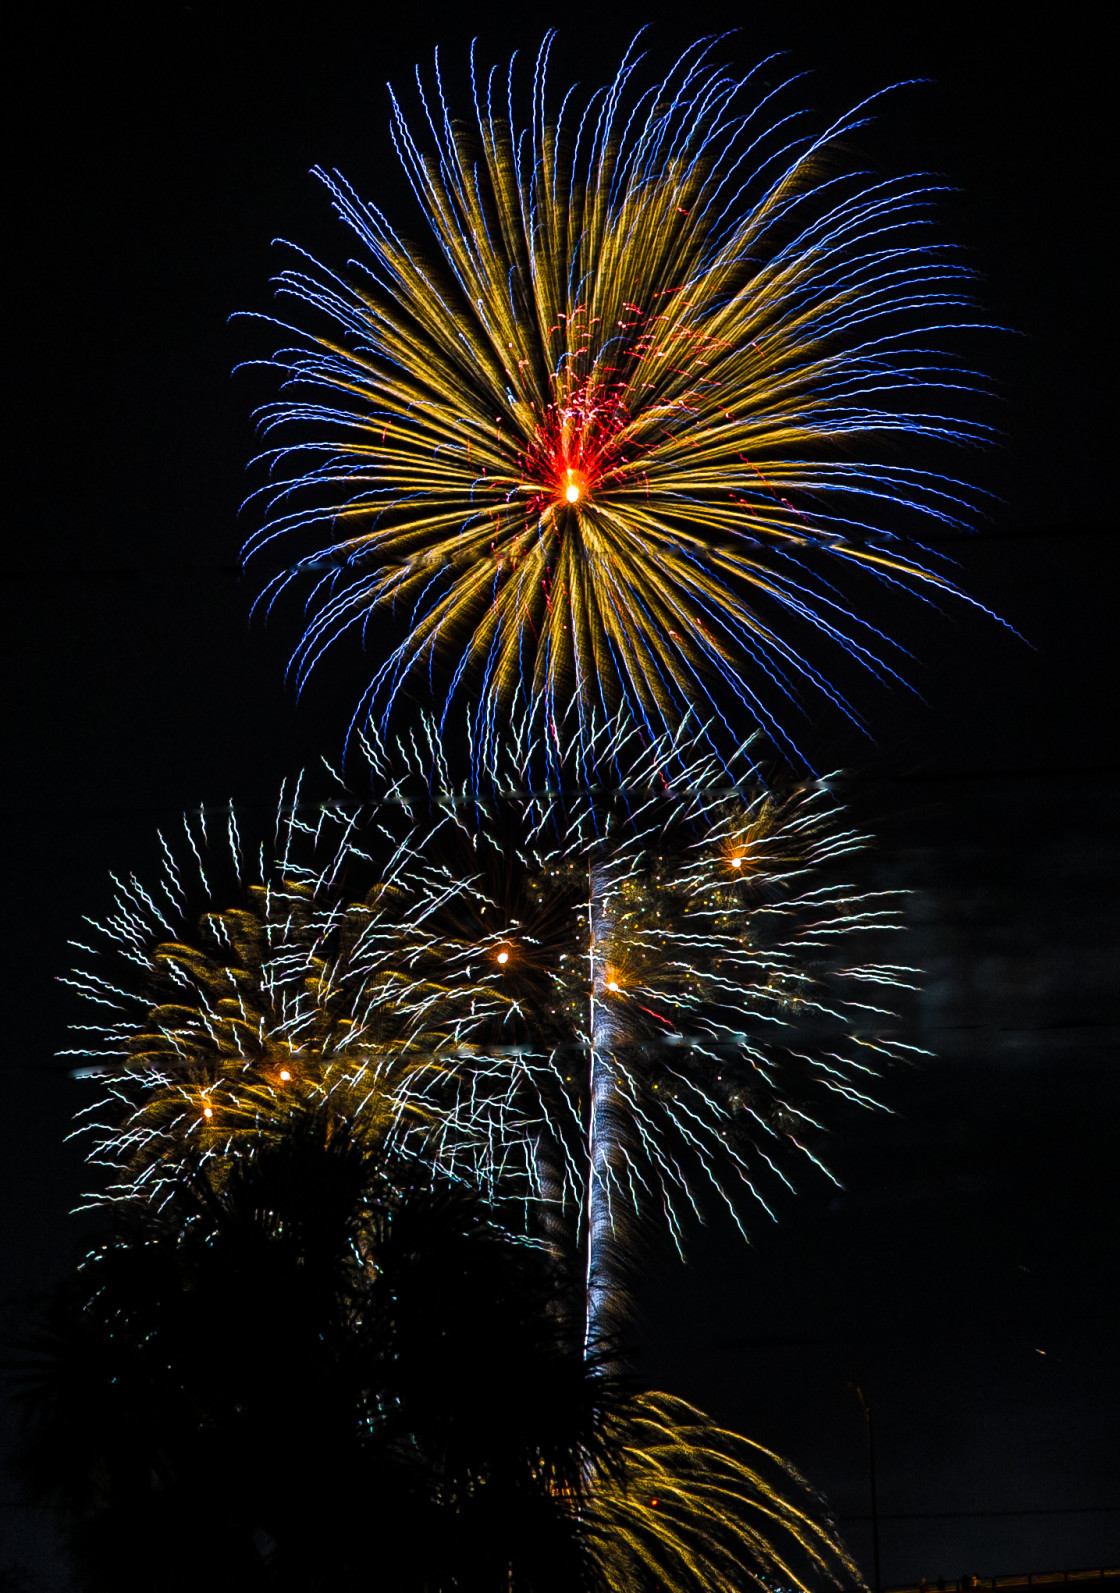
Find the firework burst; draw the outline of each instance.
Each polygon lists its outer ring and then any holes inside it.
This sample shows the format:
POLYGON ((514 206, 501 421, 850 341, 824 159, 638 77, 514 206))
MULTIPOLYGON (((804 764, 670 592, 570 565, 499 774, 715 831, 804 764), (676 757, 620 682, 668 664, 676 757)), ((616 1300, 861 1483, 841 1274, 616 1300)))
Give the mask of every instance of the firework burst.
POLYGON ((268 513, 246 556, 285 564, 264 590, 267 606, 295 581, 307 596, 309 621, 292 663, 298 683, 342 634, 375 626, 390 637, 359 714, 384 715, 417 672, 473 694, 480 745, 504 732, 510 705, 520 704, 551 749, 570 713, 586 736, 620 708, 659 732, 699 702, 715 728, 745 715, 790 746, 782 703, 809 686, 849 708, 813 660, 823 639, 875 672, 893 674, 897 657, 872 618, 849 607, 845 571, 932 595, 953 589, 946 578, 896 540, 916 526, 958 526, 971 516, 970 491, 946 476, 898 462, 898 441, 975 442, 987 429, 960 416, 961 398, 980 384, 947 350, 956 332, 974 324, 964 267, 930 234, 933 182, 839 171, 835 146, 866 118, 863 106, 817 135, 779 89, 729 75, 697 44, 662 81, 640 91, 635 54, 579 109, 571 94, 551 109, 547 89, 548 37, 535 64, 530 109, 519 119, 515 73, 473 76, 473 122, 453 119, 437 68, 434 99, 420 88, 425 130, 418 138, 393 96, 393 139, 432 236, 428 250, 411 246, 337 175, 320 174, 362 251, 345 280, 312 260, 280 275, 280 290, 323 319, 270 361, 291 392, 261 416, 284 440, 269 453, 268 513))
MULTIPOLYGON (((896 902, 847 888, 836 871, 862 844, 817 782, 775 794, 747 763, 730 785, 724 758, 697 755, 689 726, 642 751, 625 730, 589 748, 594 764, 628 771, 618 788, 530 791, 516 785, 526 749, 514 738, 486 793, 453 781, 435 726, 391 754, 370 745, 376 801, 281 799, 271 843, 249 852, 232 811, 186 823, 190 870, 166 847, 156 886, 118 881, 113 912, 96 930, 128 975, 92 963, 71 981, 105 1014, 80 1052, 88 1070, 107 1080, 94 1157, 116 1170, 114 1194, 161 1205, 200 1169, 217 1190, 264 1145, 283 1147, 308 1114, 331 1141, 423 1153, 462 1184, 539 1214, 554 1252, 583 1266, 583 1336, 593 1364, 608 1368, 623 1337, 643 1214, 659 1208, 680 1243, 685 1218, 715 1189, 740 1221, 740 1190, 758 1193, 761 1171, 790 1182, 790 1154, 814 1157, 815 1097, 839 1094, 867 1105, 869 1076, 900 1050, 880 998, 906 971, 857 960, 855 943, 894 921, 896 902)), ((820 1501, 784 1462, 665 1394, 641 1394, 604 1413, 600 1459, 581 1476, 579 1507, 567 1514, 601 1586, 727 1589, 849 1581, 857 1575, 820 1501)))
POLYGON ((601 1472, 592 1488, 588 1530, 609 1588, 623 1590, 657 1587, 672 1590, 703 1588, 709 1593, 736 1593, 746 1585, 806 1589, 823 1577, 836 1584, 860 1585, 859 1573, 830 1522, 825 1503, 784 1460, 744 1438, 725 1430, 682 1401, 660 1392, 636 1398, 617 1473, 601 1472))
POLYGON ((399 777, 380 813, 387 830, 400 828, 391 866, 392 896, 382 883, 352 908, 350 974, 368 988, 390 988, 409 1043, 440 1064, 408 1075, 400 1096, 432 1123, 432 1152, 466 1177, 498 1186, 514 1172, 562 1225, 564 1250, 584 1255, 589 1336, 610 1339, 626 1329, 627 1291, 650 1212, 662 1213, 678 1246, 708 1194, 716 1193, 740 1223, 745 1192, 767 1205, 769 1180, 792 1186, 796 1164, 816 1164, 822 1112, 838 1099, 874 1107, 874 1079, 886 1064, 908 1054, 890 1006, 914 971, 866 959, 860 945, 898 927, 898 896, 856 890, 846 881, 850 857, 865 846, 824 786, 813 781, 775 794, 745 761, 734 784, 721 756, 697 757, 688 726, 639 755, 625 734, 593 749, 597 762, 627 767, 627 783, 615 790, 519 792, 498 782, 489 797, 450 781, 435 738, 410 754, 418 802, 404 794, 411 780, 399 777))
POLYGON ((82 1059, 81 1075, 102 1080, 108 1094, 82 1115, 82 1128, 97 1137, 92 1159, 114 1169, 117 1194, 158 1193, 184 1159, 228 1165, 239 1147, 282 1133, 291 1116, 316 1106, 373 1142, 404 1126, 397 1093, 403 1069, 423 1064, 396 1043, 391 1005, 345 977, 351 946, 338 915, 337 875, 351 855, 347 826, 301 801, 298 781, 289 801, 282 792, 271 844, 247 852, 233 811, 184 817, 186 865, 162 839, 163 865, 154 886, 116 879, 113 909, 102 922, 89 921, 94 943, 73 942, 86 959, 67 981, 86 999, 95 1020, 74 1026, 82 1042, 63 1055, 82 1059))
POLYGON ((104 1159, 126 1171, 125 1186, 154 1181, 188 1149, 226 1157, 248 1135, 275 1131, 290 1103, 316 1101, 398 1147, 416 1136, 447 1172, 539 1211, 561 1254, 583 1256, 589 1338, 610 1339, 624 1331, 643 1224, 661 1212, 676 1243, 713 1192, 741 1223, 744 1193, 769 1206, 768 1182, 793 1184, 797 1164, 817 1164, 822 1110, 838 1098, 872 1107, 875 1074, 905 1052, 889 1005, 911 970, 865 959, 860 944, 897 926, 897 898, 854 890, 846 881, 847 860, 865 844, 817 781, 774 793, 746 762, 731 785, 723 757, 697 758, 689 727, 639 753, 625 733, 592 748, 597 763, 625 765, 628 780, 616 789, 526 792, 495 776, 489 796, 452 781, 433 725, 426 740, 373 756, 377 801, 282 806, 276 845, 248 876, 232 815, 219 847, 240 870, 241 906, 224 906, 200 867, 205 909, 195 923, 170 852, 158 889, 120 883, 115 911, 100 930, 131 965, 130 981, 92 966, 73 981, 109 1012, 83 1057, 108 1079, 112 1117, 101 1117, 104 1159))

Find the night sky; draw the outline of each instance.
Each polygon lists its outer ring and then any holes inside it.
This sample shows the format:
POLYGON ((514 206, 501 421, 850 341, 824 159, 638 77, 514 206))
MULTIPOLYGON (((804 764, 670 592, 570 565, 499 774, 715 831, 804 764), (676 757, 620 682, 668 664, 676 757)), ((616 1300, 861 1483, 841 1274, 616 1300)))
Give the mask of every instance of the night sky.
MULTIPOLYGON (((7 1314, 62 1275, 83 1247, 81 1152, 61 1143, 83 1092, 53 1057, 78 1009, 56 978, 70 966, 66 940, 109 906, 108 872, 150 869, 156 828, 188 806, 229 799, 266 814, 284 775, 335 756, 360 683, 349 660, 293 701, 282 680, 293 625, 249 626, 253 587, 237 574, 253 407, 270 389, 233 365, 268 353, 268 336, 230 312, 269 309, 278 234, 339 266, 351 247, 308 168, 335 165, 392 216, 412 216, 387 133, 386 79, 405 84, 437 45, 454 76, 475 34, 485 59, 502 60, 559 26, 552 82, 602 81, 642 22, 659 66, 699 34, 737 27, 722 53, 739 68, 783 48, 824 116, 893 81, 923 79, 889 99, 856 148, 882 170, 935 169, 959 191, 944 206, 944 226, 979 270, 985 310, 1017 335, 988 339, 981 356, 1001 387, 1002 448, 956 465, 997 496, 990 521, 958 551, 961 586, 1008 622, 1005 627, 960 604, 941 614, 884 599, 883 622, 912 649, 914 691, 864 696, 871 737, 822 725, 817 762, 847 770, 845 793, 881 841, 868 866, 874 882, 911 889, 905 958, 927 970, 912 1035, 936 1057, 885 1082, 886 1113, 837 1115, 826 1155, 844 1189, 806 1178, 775 1224, 753 1215, 749 1250, 716 1222, 695 1236, 689 1265, 660 1264, 645 1298, 644 1374, 793 1460, 829 1497, 870 1577, 864 1426, 854 1382, 875 1409, 884 1583, 1117 1563, 1117 1304, 1116 742, 1112 663, 1117 557, 1112 511, 1114 414, 1107 380, 1105 46, 1076 5, 1028 27, 1022 7, 752 7, 698 3, 672 11, 631 5, 245 8, 186 6, 32 13, 17 55, 6 205, 20 287, 8 297, 15 486, 4 553, 6 1043, 0 1216, 7 1314)), ((0 1510, 0 1573, 25 1564, 34 1589, 66 1589, 43 1521, 8 1502, 0 1510)))

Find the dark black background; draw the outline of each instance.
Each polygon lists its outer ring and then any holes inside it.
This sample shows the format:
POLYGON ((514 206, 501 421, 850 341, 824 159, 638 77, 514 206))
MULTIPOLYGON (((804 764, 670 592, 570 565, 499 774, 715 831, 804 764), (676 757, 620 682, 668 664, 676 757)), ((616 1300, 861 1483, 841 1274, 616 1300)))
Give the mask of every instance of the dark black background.
MULTIPOLYGON (((13 460, 4 563, 5 815, 4 1298, 17 1301, 56 1278, 81 1247, 79 1152, 61 1143, 82 1091, 52 1059, 76 1010, 55 977, 69 966, 66 940, 108 905, 107 871, 148 867, 157 825, 203 799, 268 807, 284 774, 337 753, 356 682, 328 672, 296 707, 281 681, 292 630, 248 628, 250 589, 235 574, 255 378, 229 369, 267 346, 232 310, 267 309, 277 233, 339 263, 350 248, 307 168, 335 164, 393 215, 408 210, 387 132, 386 79, 404 83, 438 43, 454 78, 473 34, 488 60, 535 48, 546 25, 560 27, 553 82, 603 80, 643 21, 658 65, 698 34, 736 26, 722 53, 742 69, 776 48, 809 73, 804 96, 825 115, 903 78, 927 80, 892 97, 858 147, 883 170, 936 169, 960 191, 946 203, 946 228, 969 249, 991 317, 1018 331, 984 354, 1003 389, 1004 448, 962 465, 1002 501, 960 557, 962 586, 1007 619, 1024 640, 970 612, 883 612, 915 652, 914 694, 865 700, 874 740, 827 731, 824 761, 846 765, 857 814, 880 834, 874 877, 913 888, 908 958, 929 972, 914 1035, 938 1055, 884 1087, 893 1114, 838 1117, 828 1156, 845 1189, 812 1182, 743 1248, 717 1222, 695 1242, 690 1266, 660 1268, 646 1300, 647 1371, 794 1461, 828 1493, 870 1575, 864 1435, 854 1379, 875 1408, 885 1582, 1116 1562, 1120 1516, 1115 1482, 1116 1398, 1115 742, 1111 663, 1116 564, 1106 243, 1111 215, 1105 44, 1078 5, 1039 15, 999 6, 771 8, 704 3, 675 10, 566 6, 162 7, 25 10, 13 34, 5 207, 17 284, 7 298, 13 460)), ((65 1587, 41 1520, 10 1505, 0 1509, 0 1569, 25 1563, 39 1587, 65 1587)))

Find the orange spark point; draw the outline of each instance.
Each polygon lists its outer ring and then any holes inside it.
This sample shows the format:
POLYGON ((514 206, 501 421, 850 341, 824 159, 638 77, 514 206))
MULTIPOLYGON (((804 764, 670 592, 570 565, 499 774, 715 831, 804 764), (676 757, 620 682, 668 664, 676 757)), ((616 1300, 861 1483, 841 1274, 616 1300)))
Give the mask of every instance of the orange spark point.
POLYGON ((561 482, 561 488, 564 498, 568 504, 573 505, 579 503, 586 493, 587 487, 586 478, 582 472, 572 467, 568 467, 564 470, 561 482))

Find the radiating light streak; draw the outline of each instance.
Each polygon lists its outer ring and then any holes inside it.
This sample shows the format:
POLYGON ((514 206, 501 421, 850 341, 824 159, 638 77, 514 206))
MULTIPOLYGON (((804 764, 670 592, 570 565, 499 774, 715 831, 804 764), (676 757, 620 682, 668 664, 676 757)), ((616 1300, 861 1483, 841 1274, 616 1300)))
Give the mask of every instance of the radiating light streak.
POLYGON ((280 1132, 294 1109, 325 1105, 371 1139, 406 1141, 413 1119, 396 1095, 400 1072, 432 1064, 394 1043, 390 1018, 347 976, 343 902, 338 895, 339 869, 355 854, 353 815, 332 816, 331 832, 303 817, 297 800, 277 814, 274 855, 260 848, 260 876, 252 880, 231 811, 220 842, 209 844, 203 818, 184 820, 188 844, 198 867, 194 882, 186 878, 167 843, 162 844, 162 871, 154 891, 114 877, 115 903, 90 944, 73 942, 86 964, 66 981, 98 1011, 98 1022, 74 1025, 82 1042, 63 1054, 86 1059, 83 1076, 100 1078, 107 1093, 78 1119, 96 1141, 90 1160, 112 1169, 111 1199, 138 1192, 154 1200, 185 1158, 230 1158, 246 1140, 280 1132), (128 970, 131 983, 105 972, 105 954, 128 970), (176 908, 174 923, 155 900, 160 895, 176 908))
POLYGON ((392 134, 429 238, 415 247, 336 173, 319 173, 361 252, 342 277, 304 254, 277 281, 300 315, 270 362, 285 390, 259 417, 269 436, 263 522, 245 546, 253 564, 284 563, 262 591, 265 609, 294 586, 309 616, 291 668, 299 686, 343 635, 358 633, 374 652, 374 675, 355 722, 372 714, 383 728, 397 696, 423 678, 438 694, 471 696, 478 744, 487 748, 518 712, 550 743, 574 727, 583 744, 622 707, 656 735, 696 703, 719 744, 735 741, 731 723, 756 723, 790 747, 792 705, 807 689, 855 712, 817 659, 835 646, 870 673, 895 678, 906 655, 879 628, 876 584, 940 601, 953 581, 899 536, 972 521, 978 493, 935 469, 900 463, 898 445, 976 444, 989 436, 973 401, 985 384, 954 351, 980 323, 970 300, 970 274, 930 226, 941 186, 919 175, 880 179, 843 165, 838 151, 872 113, 871 100, 813 133, 785 83, 763 94, 755 72, 738 79, 713 62, 711 41, 690 47, 662 81, 639 93, 635 49, 578 118, 571 94, 555 109, 546 82, 551 33, 536 60, 531 108, 518 110, 512 62, 508 98, 497 104, 472 59, 473 121, 452 114, 439 76, 419 137, 393 94, 392 134))
POLYGON ((638 1228, 662 1221, 678 1248, 713 1193, 742 1227, 752 1200, 773 1214, 767 1182, 794 1187, 797 1167, 819 1167, 820 1102, 874 1106, 874 1076, 913 1048, 901 1044, 891 1006, 913 971, 858 952, 897 927, 900 897, 851 887, 845 874, 862 841, 821 782, 768 789, 745 751, 729 785, 727 758, 697 751, 691 726, 651 744, 626 727, 590 746, 597 764, 629 768, 627 786, 544 791, 519 788, 525 748, 516 735, 482 787, 453 779, 435 725, 427 721, 391 750, 369 742, 371 798, 293 806, 277 822, 278 845, 254 879, 245 866, 255 852, 228 831, 212 844, 190 823, 190 845, 205 862, 196 886, 166 857, 155 889, 121 880, 99 936, 108 964, 87 941, 73 982, 94 1012, 72 1054, 103 1072, 109 1096, 90 1114, 120 1187, 159 1191, 161 1166, 191 1155, 231 1155, 247 1135, 275 1132, 292 1107, 313 1099, 401 1149, 417 1149, 500 1200, 549 1201, 552 1231, 565 1230, 587 1269, 590 1338, 604 1340, 625 1324, 638 1228), (154 904, 175 897, 179 918, 154 904))
POLYGON ((586 1531, 608 1587, 621 1589, 658 1588, 677 1593, 703 1588, 706 1593, 740 1593, 746 1586, 808 1590, 821 1584, 859 1585, 860 1575, 839 1537, 824 1502, 785 1461, 764 1448, 717 1426, 699 1411, 664 1393, 638 1396, 623 1433, 623 1463, 615 1473, 601 1472, 590 1487, 586 1531))
POLYGON ((759 1183, 771 1172, 787 1185, 796 1164, 820 1166, 818 1150, 804 1136, 820 1127, 810 1104, 836 1097, 874 1107, 865 1080, 909 1049, 896 1042, 897 1021, 886 1005, 851 999, 855 990, 896 995, 914 979, 906 966, 854 959, 856 945, 898 927, 899 895, 856 890, 841 873, 864 842, 820 783, 769 791, 744 757, 743 777, 728 796, 726 763, 713 755, 689 765, 690 730, 636 752, 633 731, 593 748, 597 762, 627 761, 633 782, 621 790, 517 790, 515 742, 510 765, 492 772, 488 795, 452 781, 434 726, 428 741, 374 757, 377 790, 397 799, 410 787, 422 795, 387 806, 382 823, 399 826, 391 913, 374 894, 354 910, 363 923, 353 939, 369 982, 401 969, 400 917, 410 926, 405 1007, 417 1015, 411 1041, 441 1059, 439 1067, 412 1076, 422 1106, 442 1123, 441 1153, 465 1176, 490 1181, 479 1126, 492 1111, 501 1122, 506 1170, 521 1158, 525 1183, 561 1203, 587 1264, 590 1328, 602 1338, 624 1319, 635 1223, 657 1214, 680 1245, 703 1190, 714 1189, 742 1224, 742 1194, 766 1200, 759 1183))

